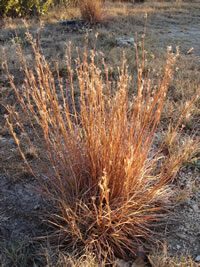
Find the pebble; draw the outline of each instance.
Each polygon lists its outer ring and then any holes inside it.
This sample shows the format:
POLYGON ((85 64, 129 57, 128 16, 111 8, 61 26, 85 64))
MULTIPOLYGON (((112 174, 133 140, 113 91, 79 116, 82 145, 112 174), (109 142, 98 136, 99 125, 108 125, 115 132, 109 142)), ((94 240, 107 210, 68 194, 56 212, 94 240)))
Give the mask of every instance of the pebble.
POLYGON ((200 262, 200 255, 198 255, 195 259, 195 261, 200 262))
POLYGON ((118 45, 134 45, 134 38, 129 38, 119 39, 117 38, 116 40, 118 45))
POLYGON ((197 204, 194 204, 192 207, 195 212, 199 212, 199 208, 197 204))
POLYGON ((182 239, 188 241, 188 239, 187 235, 180 233, 176 233, 176 237, 177 236, 182 239))
POLYGON ((37 204, 32 208, 35 210, 39 210, 40 209, 40 205, 38 204, 37 204))
POLYGON ((125 261, 120 259, 121 260, 117 260, 116 265, 116 267, 128 267, 131 265, 129 263, 125 261))

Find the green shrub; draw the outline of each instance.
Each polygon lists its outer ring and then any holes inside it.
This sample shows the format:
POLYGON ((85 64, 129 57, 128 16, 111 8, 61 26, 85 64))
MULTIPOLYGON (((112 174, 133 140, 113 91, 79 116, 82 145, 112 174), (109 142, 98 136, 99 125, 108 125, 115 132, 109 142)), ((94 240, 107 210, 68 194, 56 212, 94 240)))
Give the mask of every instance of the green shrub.
POLYGON ((0 3, 0 15, 5 15, 15 17, 23 17, 35 15, 40 15, 46 12, 52 2, 52 0, 1 0, 0 3))

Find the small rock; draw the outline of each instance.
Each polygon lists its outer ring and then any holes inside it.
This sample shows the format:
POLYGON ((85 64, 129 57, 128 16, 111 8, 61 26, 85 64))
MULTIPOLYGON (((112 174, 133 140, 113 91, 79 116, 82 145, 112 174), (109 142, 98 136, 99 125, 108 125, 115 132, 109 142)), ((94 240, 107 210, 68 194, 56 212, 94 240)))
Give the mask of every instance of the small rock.
POLYGON ((134 38, 126 38, 122 39, 124 38, 121 39, 117 38, 116 40, 118 45, 134 45, 134 38))
POLYGON ((15 142, 13 138, 11 137, 12 138, 7 138, 0 136, 0 142, 3 146, 5 144, 10 145, 15 144, 15 142))
POLYGON ((35 210, 39 210, 40 209, 40 205, 38 204, 37 204, 32 208, 35 210))
POLYGON ((116 267, 129 267, 130 266, 128 262, 125 261, 120 259, 121 260, 117 260, 116 263, 116 267))
POLYGON ((190 198, 186 198, 185 201, 186 204, 190 205, 191 203, 191 202, 190 198))
POLYGON ((176 236, 177 236, 182 239, 188 241, 188 239, 187 235, 186 235, 182 233, 178 233, 177 231, 176 236))
POLYGON ((199 212, 199 208, 197 204, 194 204, 192 207, 195 212, 199 212))
POLYGON ((178 250, 182 247, 181 246, 177 244, 176 247, 178 250))
POLYGON ((198 255, 195 259, 195 261, 200 262, 200 255, 198 255))

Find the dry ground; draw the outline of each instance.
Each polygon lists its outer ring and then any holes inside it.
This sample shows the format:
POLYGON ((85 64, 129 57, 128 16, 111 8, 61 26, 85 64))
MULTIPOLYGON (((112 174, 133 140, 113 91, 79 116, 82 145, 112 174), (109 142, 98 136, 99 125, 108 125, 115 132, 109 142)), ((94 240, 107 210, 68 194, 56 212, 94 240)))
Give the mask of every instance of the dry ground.
MULTIPOLYGON (((61 9, 53 10, 43 17, 39 32, 40 23, 36 20, 27 20, 29 30, 36 39, 39 37, 41 47, 51 67, 52 71, 56 73, 56 62, 59 61, 59 73, 65 79, 67 71, 65 63, 65 53, 66 45, 70 40, 72 44, 72 56, 76 56, 76 46, 81 50, 85 41, 85 34, 87 32, 88 48, 93 48, 96 31, 99 35, 96 44, 96 49, 101 50, 108 64, 114 66, 111 75, 115 81, 124 50, 126 55, 130 71, 133 76, 133 84, 136 79, 136 72, 135 49, 133 45, 119 46, 117 42, 118 38, 136 38, 136 31, 139 45, 144 32, 145 16, 147 12, 145 44, 146 53, 148 60, 148 66, 155 75, 160 74, 165 62, 167 46, 171 45, 174 52, 177 45, 181 47, 174 78, 169 88, 168 95, 161 121, 160 131, 157 135, 157 143, 161 139, 171 119, 177 120, 186 103, 192 96, 200 83, 200 1, 188 2, 189 3, 159 2, 147 1, 146 3, 137 5, 117 3, 106 3, 105 8, 106 19, 105 24, 95 26, 87 25, 84 29, 71 32, 71 28, 60 22, 65 19, 80 19, 79 10, 67 10, 61 9)), ((7 113, 4 104, 16 105, 16 100, 3 67, 4 52, 8 59, 9 70, 15 77, 15 82, 20 88, 23 82, 24 75, 20 68, 20 63, 15 51, 14 41, 20 42, 27 60, 31 66, 33 60, 31 48, 25 34, 26 28, 21 20, 5 18, 0 21, 0 148, 0 198, 1 202, 0 211, 0 263, 4 266, 42 266, 47 265, 45 258, 50 260, 56 254, 52 248, 47 246, 46 242, 39 241, 34 238, 49 233, 48 227, 37 217, 42 213, 42 208, 48 205, 37 190, 37 183, 28 171, 19 154, 18 150, 7 126, 4 117, 7 113)), ((175 186, 180 189, 183 199, 177 203, 176 218, 175 223, 170 221, 165 228, 162 236, 160 236, 160 241, 166 240, 169 246, 169 255, 181 254, 186 255, 191 255, 193 259, 200 260, 200 172, 199 151, 195 151, 194 155, 195 159, 188 160, 178 173, 175 186)), ((184 136, 199 135, 200 123, 200 112, 199 101, 193 105, 191 112, 184 120, 184 136)), ((27 155, 32 164, 37 164, 31 152, 31 148, 25 147, 27 155)), ((76 87, 77 98, 80 93, 76 87)), ((134 88, 130 88, 130 93, 134 92, 134 88)), ((152 266, 163 266, 156 263, 152 266)), ((164 266, 169 266, 169 262, 164 266)))

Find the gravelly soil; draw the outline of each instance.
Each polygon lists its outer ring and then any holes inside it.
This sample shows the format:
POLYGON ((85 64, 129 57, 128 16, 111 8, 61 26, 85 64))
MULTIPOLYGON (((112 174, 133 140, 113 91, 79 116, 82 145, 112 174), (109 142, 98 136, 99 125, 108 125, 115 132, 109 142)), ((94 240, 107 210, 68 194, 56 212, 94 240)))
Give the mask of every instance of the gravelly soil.
POLYGON ((169 251, 173 254, 177 252, 186 255, 192 255, 194 259, 199 259, 200 251, 200 173, 199 168, 193 171, 186 169, 181 171, 178 176, 178 183, 181 188, 185 187, 190 194, 190 196, 184 199, 181 204, 179 203, 175 209, 175 217, 178 219, 177 224, 172 227, 166 227, 166 235, 164 238, 167 242, 169 246, 169 251))

